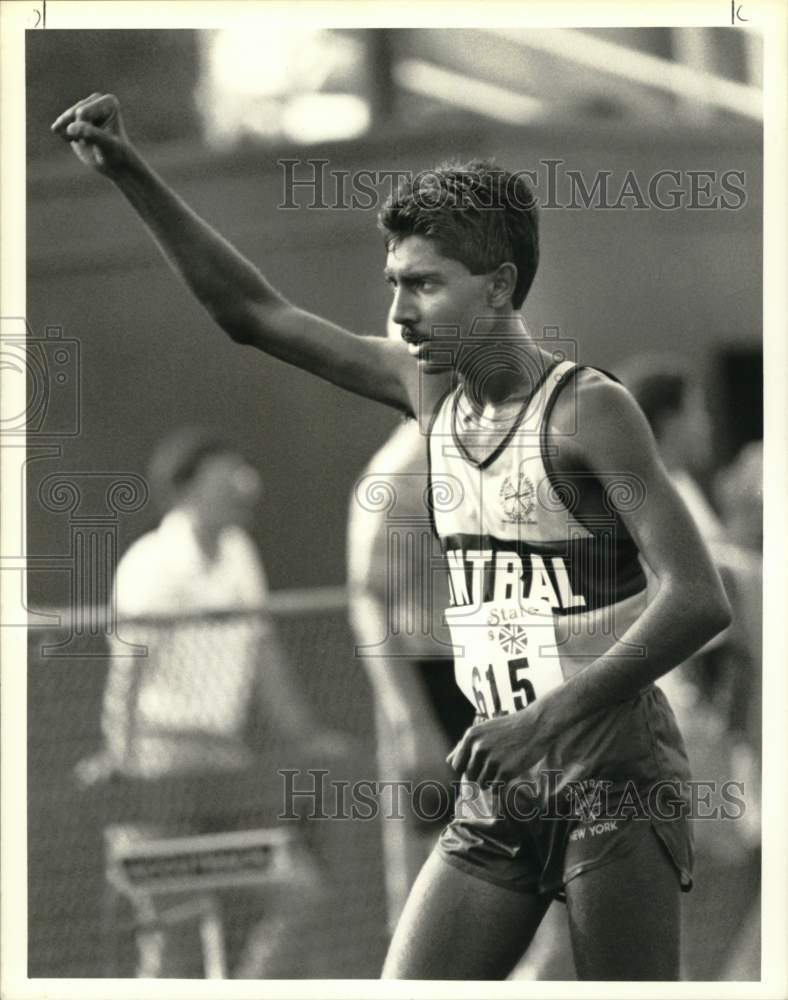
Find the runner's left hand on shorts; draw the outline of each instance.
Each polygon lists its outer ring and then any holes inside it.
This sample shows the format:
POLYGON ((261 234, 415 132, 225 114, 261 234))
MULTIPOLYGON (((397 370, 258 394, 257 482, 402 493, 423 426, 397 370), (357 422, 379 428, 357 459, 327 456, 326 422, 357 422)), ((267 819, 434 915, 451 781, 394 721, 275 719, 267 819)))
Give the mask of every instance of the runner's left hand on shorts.
POLYGON ((482 785, 515 780, 544 757, 551 743, 551 739, 537 711, 530 706, 512 715, 502 716, 479 723, 469 728, 447 759, 453 769, 471 781, 475 781, 482 785))

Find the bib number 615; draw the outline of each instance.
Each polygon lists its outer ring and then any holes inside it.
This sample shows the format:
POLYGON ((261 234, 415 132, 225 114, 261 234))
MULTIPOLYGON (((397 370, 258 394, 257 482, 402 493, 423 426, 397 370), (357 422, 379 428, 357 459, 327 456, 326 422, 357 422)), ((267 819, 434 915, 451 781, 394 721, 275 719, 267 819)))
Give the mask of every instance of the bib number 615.
MULTIPOLYGON (((492 664, 489 664, 483 676, 479 668, 475 666, 472 672, 472 686, 479 715, 487 719, 509 714, 508 710, 503 708, 492 664), (488 706, 487 694, 489 695, 492 713, 488 706)), ((528 657, 520 657, 507 661, 509 687, 514 710, 519 711, 537 699, 533 685, 526 675, 529 665, 528 657)))

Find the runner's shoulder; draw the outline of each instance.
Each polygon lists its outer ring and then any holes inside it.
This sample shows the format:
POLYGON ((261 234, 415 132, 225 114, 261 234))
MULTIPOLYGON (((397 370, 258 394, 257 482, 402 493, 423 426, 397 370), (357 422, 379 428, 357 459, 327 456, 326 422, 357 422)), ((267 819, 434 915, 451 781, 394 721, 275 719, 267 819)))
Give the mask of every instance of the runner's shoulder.
POLYGON ((578 460, 586 456, 590 444, 595 452, 600 441, 631 427, 639 415, 637 405, 628 390, 612 376, 598 369, 584 367, 579 369, 570 383, 558 393, 550 415, 548 431, 551 435, 562 437, 566 457, 578 460))
POLYGON ((636 405, 631 394, 622 383, 609 374, 599 369, 588 367, 579 367, 571 384, 574 391, 563 391, 558 393, 553 410, 553 421, 559 428, 569 420, 573 427, 580 421, 592 418, 606 418, 605 423, 612 417, 623 415, 632 410, 636 405))

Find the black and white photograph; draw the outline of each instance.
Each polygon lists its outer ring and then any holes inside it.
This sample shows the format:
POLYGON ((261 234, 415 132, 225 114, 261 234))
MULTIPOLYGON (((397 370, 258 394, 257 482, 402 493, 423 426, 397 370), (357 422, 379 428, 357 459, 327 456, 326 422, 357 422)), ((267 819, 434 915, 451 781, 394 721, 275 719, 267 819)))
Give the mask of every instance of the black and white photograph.
POLYGON ((616 19, 589 6, 316 4, 78 4, 24 0, 3 10, 2 556, 3 724, 3 997, 476 996, 512 979, 507 996, 618 996, 786 996, 784 573, 785 181, 785 125, 785 10, 768 2, 616 7, 616 19))

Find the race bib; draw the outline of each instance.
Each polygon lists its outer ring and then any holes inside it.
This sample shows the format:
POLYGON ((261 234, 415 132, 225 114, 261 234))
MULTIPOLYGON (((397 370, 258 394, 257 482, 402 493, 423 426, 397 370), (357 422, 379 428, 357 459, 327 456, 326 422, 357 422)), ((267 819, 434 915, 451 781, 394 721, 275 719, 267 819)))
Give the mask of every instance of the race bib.
POLYGON ((516 712, 564 681, 557 650, 553 613, 519 606, 516 602, 490 602, 475 607, 464 606, 447 608, 445 615, 455 649, 455 676, 457 684, 482 717, 487 719, 516 712))

